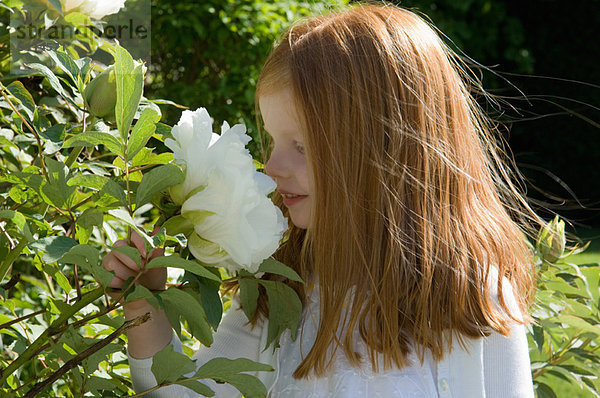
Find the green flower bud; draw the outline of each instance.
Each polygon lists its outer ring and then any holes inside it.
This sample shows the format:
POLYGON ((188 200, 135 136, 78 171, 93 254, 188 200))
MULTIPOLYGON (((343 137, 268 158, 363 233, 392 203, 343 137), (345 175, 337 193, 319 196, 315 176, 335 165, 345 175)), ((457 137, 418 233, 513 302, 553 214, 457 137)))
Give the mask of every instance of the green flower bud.
POLYGON ((536 248, 541 258, 546 261, 553 263, 557 261, 562 255, 564 251, 566 243, 565 232, 565 223, 556 216, 555 218, 540 230, 537 240, 536 248))
POLYGON ((90 113, 95 116, 107 119, 114 119, 115 115, 116 95, 117 97, 115 74, 113 66, 110 66, 89 82, 84 91, 84 100, 87 108, 90 113))

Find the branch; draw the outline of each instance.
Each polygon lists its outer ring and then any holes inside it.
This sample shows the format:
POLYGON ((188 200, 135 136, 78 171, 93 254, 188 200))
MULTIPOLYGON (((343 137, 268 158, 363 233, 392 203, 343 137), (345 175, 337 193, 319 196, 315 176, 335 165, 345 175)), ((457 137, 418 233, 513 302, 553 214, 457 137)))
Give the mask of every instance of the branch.
POLYGON ((11 251, 13 249, 16 245, 11 237, 1 224, 0 225, 0 231, 7 237, 11 251))
POLYGON ((21 273, 17 273, 13 275, 12 275, 11 279, 7 282, 1 285, 0 284, 0 288, 7 290, 11 289, 12 288, 17 284, 18 284, 21 278, 21 273))
POLYGON ((0 325, 0 330, 7 328, 12 325, 16 323, 18 323, 32 317, 43 313, 47 310, 43 309, 38 311, 37 311, 15 319, 11 321, 1 324, 0 325))
POLYGON ((149 312, 134 319, 125 322, 116 330, 107 337, 91 346, 65 363, 61 368, 54 372, 45 380, 34 385, 23 398, 29 398, 36 397, 38 393, 43 391, 67 372, 80 364, 84 360, 110 343, 130 328, 138 326, 150 320, 151 316, 149 312))

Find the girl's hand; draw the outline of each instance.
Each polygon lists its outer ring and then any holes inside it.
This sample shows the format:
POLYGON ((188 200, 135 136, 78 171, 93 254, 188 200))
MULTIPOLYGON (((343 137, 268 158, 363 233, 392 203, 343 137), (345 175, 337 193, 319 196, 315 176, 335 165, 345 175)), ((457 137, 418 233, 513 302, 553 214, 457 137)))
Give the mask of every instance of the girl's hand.
MULTIPOLYGON (((146 270, 142 268, 151 260, 164 254, 164 248, 156 248, 149 254, 144 251, 144 242, 140 235, 132 230, 129 244, 126 239, 115 242, 114 247, 129 246, 137 248, 141 255, 141 264, 139 266, 130 258, 124 254, 114 250, 105 255, 102 262, 102 266, 109 271, 114 271, 115 275, 108 286, 116 289, 122 288, 124 282, 131 277, 137 277, 135 284, 139 284, 151 290, 164 290, 167 277, 167 272, 166 268, 154 268, 146 270)), ((115 296, 114 292, 111 296, 115 296)))

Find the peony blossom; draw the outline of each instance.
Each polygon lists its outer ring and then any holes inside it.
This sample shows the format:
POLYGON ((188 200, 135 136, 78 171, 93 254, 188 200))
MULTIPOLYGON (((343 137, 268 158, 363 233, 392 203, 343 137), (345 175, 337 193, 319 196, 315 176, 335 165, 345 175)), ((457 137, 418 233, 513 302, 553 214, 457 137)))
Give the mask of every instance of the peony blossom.
POLYGON ((255 273, 262 261, 274 253, 287 226, 287 222, 279 209, 266 196, 276 188, 274 181, 263 173, 257 172, 249 152, 244 146, 251 140, 242 124, 231 127, 226 123, 222 125, 221 136, 212 132, 212 122, 206 109, 202 108, 195 111, 184 111, 179 122, 172 130, 173 139, 165 139, 165 144, 173 151, 175 160, 184 167, 186 175, 183 183, 171 188, 171 196, 175 202, 182 205, 182 215, 194 224, 194 231, 187 241, 190 252, 204 264, 223 266, 233 271, 244 269, 255 273))
POLYGON ((61 0, 61 5, 64 14, 73 11, 78 11, 88 15, 94 19, 101 19, 105 16, 117 13, 120 9, 124 7, 125 0, 61 0))

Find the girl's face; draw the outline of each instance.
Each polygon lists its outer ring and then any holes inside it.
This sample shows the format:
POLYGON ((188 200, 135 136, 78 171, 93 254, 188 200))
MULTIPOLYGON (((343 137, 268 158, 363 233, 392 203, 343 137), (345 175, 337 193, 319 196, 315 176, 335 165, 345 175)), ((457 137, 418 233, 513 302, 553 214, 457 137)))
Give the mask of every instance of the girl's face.
POLYGON ((306 229, 309 225, 312 201, 312 172, 306 156, 299 114, 293 99, 291 90, 285 87, 274 93, 259 97, 259 106, 264 122, 264 129, 272 137, 274 146, 270 157, 265 166, 265 172, 276 181, 278 190, 283 196, 284 204, 289 210, 290 217, 295 226, 306 229), (299 195, 291 198, 288 194, 299 195))

